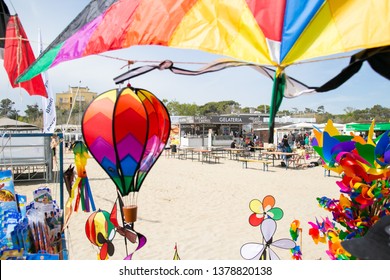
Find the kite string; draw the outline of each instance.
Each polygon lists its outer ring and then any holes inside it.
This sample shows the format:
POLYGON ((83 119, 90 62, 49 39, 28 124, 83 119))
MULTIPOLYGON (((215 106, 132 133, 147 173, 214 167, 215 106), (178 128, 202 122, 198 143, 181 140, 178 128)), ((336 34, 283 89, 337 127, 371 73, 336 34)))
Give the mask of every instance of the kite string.
MULTIPOLYGON (((97 56, 99 56, 110 59, 123 61, 127 62, 127 64, 122 66, 120 69, 122 69, 126 67, 130 67, 128 66, 135 63, 161 63, 161 61, 151 60, 131 60, 119 57, 111 56, 103 54, 97 54, 97 56)), ((302 64, 315 63, 334 60, 350 58, 350 55, 346 55, 348 56, 343 56, 331 57, 313 60, 302 61, 293 63, 286 66, 285 67, 302 64)), ((187 61, 171 61, 175 64, 181 64, 206 65, 210 63, 208 62, 197 62, 191 61, 193 62, 187 61)), ((265 65, 263 66, 267 66, 269 65, 265 65)), ((269 66, 273 66, 275 65, 271 65, 269 66)))

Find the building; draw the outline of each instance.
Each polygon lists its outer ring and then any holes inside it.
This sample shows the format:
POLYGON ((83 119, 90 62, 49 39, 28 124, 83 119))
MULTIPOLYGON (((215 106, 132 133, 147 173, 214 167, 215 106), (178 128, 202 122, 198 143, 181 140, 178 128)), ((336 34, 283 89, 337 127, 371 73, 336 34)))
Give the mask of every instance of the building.
POLYGON ((85 108, 91 101, 97 97, 97 93, 93 92, 90 91, 88 87, 73 87, 69 86, 69 88, 67 92, 59 93, 56 94, 56 106, 58 109, 62 109, 69 110, 72 108, 74 101, 79 106, 83 108, 85 108))
MULTIPOLYGON (((246 113, 244 114, 238 114, 206 116, 181 116, 176 119, 175 122, 172 120, 173 125, 176 122, 179 128, 180 145, 193 147, 194 146, 206 146, 208 143, 208 139, 210 130, 213 138, 212 143, 213 146, 229 146, 232 140, 241 137, 239 136, 253 138, 255 135, 259 142, 268 142, 268 129, 269 115, 261 113, 246 113)), ((315 123, 315 118, 293 118, 289 116, 275 117, 275 128, 288 124, 303 122, 315 123)), ((277 143, 277 137, 274 141, 277 143)))

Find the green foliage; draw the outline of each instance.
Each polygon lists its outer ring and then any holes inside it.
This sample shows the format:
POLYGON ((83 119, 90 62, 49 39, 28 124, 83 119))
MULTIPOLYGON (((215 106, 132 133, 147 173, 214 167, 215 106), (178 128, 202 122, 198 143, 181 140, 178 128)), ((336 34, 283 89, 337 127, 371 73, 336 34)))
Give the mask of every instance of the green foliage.
MULTIPOLYGON (((332 119, 335 123, 347 123, 352 122, 369 123, 374 119, 378 122, 390 122, 390 108, 384 107, 380 105, 376 105, 371 108, 358 110, 352 107, 348 107, 344 109, 345 114, 335 115, 325 111, 325 107, 322 105, 315 110, 307 107, 300 111, 298 108, 291 108, 291 110, 283 110, 278 112, 277 116, 306 117, 315 117, 317 123, 325 123, 328 119, 332 119)), ((162 101, 172 116, 203 116, 210 115, 231 114, 250 113, 250 107, 241 107, 239 103, 232 100, 215 102, 210 102, 199 106, 194 103, 180 103, 175 100, 171 100, 163 99, 162 101)), ((4 99, 0 101, 0 116, 16 119, 22 117, 17 113, 20 112, 12 107, 16 104, 9 99, 4 99)), ((36 103, 33 105, 27 105, 25 112, 26 116, 23 119, 32 123, 41 120, 43 113, 36 103)), ((80 105, 76 103, 69 121, 70 124, 79 124, 81 118, 86 108, 86 104, 81 104, 81 110, 77 107, 80 105)), ((61 110, 57 107, 57 124, 64 124, 68 121, 69 114, 69 110, 61 110)), ((255 107, 255 111, 262 113, 270 113, 270 105, 263 104, 255 107)))
POLYGON ((25 111, 26 116, 27 120, 31 123, 33 123, 43 116, 43 112, 42 109, 39 108, 38 104, 33 104, 35 105, 27 105, 27 109, 25 111))
POLYGON ((13 108, 13 107, 15 104, 14 102, 9 99, 2 99, 0 103, 0 116, 3 117, 7 117, 13 119, 17 119, 19 111, 13 108))
POLYGON ((175 100, 171 101, 164 99, 163 102, 167 108, 170 115, 175 116, 192 116, 199 115, 199 109, 197 105, 195 104, 190 104, 186 103, 182 104, 175 100))
POLYGON ((223 114, 240 113, 240 104, 234 101, 230 100, 229 101, 209 102, 201 106, 200 107, 200 114, 203 115, 216 115, 223 114))

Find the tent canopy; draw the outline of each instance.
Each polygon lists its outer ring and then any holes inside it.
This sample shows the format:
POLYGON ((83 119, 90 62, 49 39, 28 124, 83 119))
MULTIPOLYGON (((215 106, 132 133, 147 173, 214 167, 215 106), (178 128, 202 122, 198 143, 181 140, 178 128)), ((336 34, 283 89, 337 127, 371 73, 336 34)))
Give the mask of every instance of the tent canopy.
POLYGON ((295 123, 288 125, 276 128, 278 130, 296 130, 313 129, 315 125, 316 126, 318 127, 318 124, 314 123, 309 123, 304 122, 300 123, 295 123))
MULTIPOLYGON (((346 130, 349 131, 368 131, 371 125, 371 123, 362 124, 360 123, 355 123, 353 124, 346 124, 346 130)), ((390 130, 390 122, 386 123, 376 123, 374 127, 374 130, 377 131, 383 131, 390 130)))
POLYGON ((12 119, 4 117, 2 118, 0 118, 0 130, 5 131, 3 130, 10 131, 29 131, 34 130, 38 131, 41 129, 35 125, 19 121, 12 119))

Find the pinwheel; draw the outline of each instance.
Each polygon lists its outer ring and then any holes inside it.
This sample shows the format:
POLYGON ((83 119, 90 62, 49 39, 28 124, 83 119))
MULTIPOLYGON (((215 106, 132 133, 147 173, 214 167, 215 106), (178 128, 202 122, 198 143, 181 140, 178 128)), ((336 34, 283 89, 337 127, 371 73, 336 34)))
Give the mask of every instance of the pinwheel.
POLYGON ((240 253, 243 258, 249 260, 260 259, 263 255, 267 260, 267 252, 269 260, 279 260, 279 257, 272 248, 273 247, 284 249, 292 249, 297 245, 293 240, 285 238, 274 241, 272 241, 272 237, 276 231, 277 226, 275 221, 272 219, 265 219, 260 226, 260 230, 263 237, 264 243, 257 243, 253 242, 244 244, 241 248, 240 253))
MULTIPOLYGON (((288 0, 278 1, 246 1, 238 0, 222 1, 200 0, 161 0, 157 1, 143 0, 109 0, 105 1, 91 1, 25 72, 18 77, 18 82, 29 80, 38 74, 62 62, 108 51, 139 45, 153 45, 200 50, 229 57, 237 60, 275 67, 273 78, 274 82, 271 105, 269 142, 273 142, 273 132, 275 116, 283 100, 283 96, 292 97, 299 95, 293 85, 287 82, 285 69, 292 64, 311 59, 364 49, 371 50, 390 45, 390 33, 387 28, 390 24, 388 4, 387 0, 363 1, 318 0, 308 1, 288 0)), ((387 71, 387 67, 378 64, 375 68, 387 71)), ((332 85, 323 90, 333 89, 332 85)))
POLYGON ((292 255, 292 259, 297 260, 302 260, 302 254, 301 250, 302 244, 302 235, 299 234, 302 232, 302 228, 300 228, 300 224, 299 220, 295 220, 291 223, 290 228, 290 234, 294 242, 295 241, 296 242, 297 241, 299 236, 301 237, 300 240, 300 245, 296 245, 295 247, 290 250, 292 255))
POLYGON ((265 220, 263 219, 270 218, 275 220, 279 220, 282 219, 283 215, 284 215, 283 210, 277 207, 274 207, 275 203, 275 199, 272 195, 268 195, 264 197, 262 203, 259 199, 254 199, 250 202, 249 207, 252 212, 254 212, 250 215, 249 219, 249 223, 253 226, 258 226, 265 220))
POLYGON ((309 232, 316 244, 328 240, 328 248, 327 253, 331 259, 355 259, 340 246, 341 241, 364 236, 369 229, 382 217, 389 214, 390 205, 389 164, 390 131, 384 132, 381 136, 374 140, 373 133, 375 121, 370 125, 367 141, 358 136, 342 136, 335 132, 331 122, 324 132, 316 131, 317 145, 315 149, 324 161, 324 167, 338 172, 342 175, 342 179, 336 182, 341 192, 339 199, 332 199, 325 196, 317 199, 320 206, 331 213, 334 223, 324 219, 322 223, 309 223, 312 227, 309 232))
POLYGON ((86 235, 88 239, 93 245, 98 246, 100 250, 98 256, 98 260, 104 260, 108 259, 108 256, 112 256, 115 250, 114 245, 111 243, 115 236, 115 228, 113 224, 110 219, 110 213, 104 210, 99 210, 91 214, 87 220, 85 225, 85 229, 86 235))
POLYGON ((173 260, 180 260, 179 254, 178 253, 177 244, 175 244, 174 251, 175 251, 174 254, 173 260))
MULTIPOLYGON (((163 151, 169 136, 170 128, 170 117, 163 103, 147 90, 127 87, 121 90, 110 90, 100 95, 89 105, 84 114, 82 122, 82 130, 86 145, 93 156, 113 181, 116 187, 121 208, 122 217, 124 217, 124 227, 128 230, 134 231, 134 223, 137 219, 137 201, 138 193, 146 176, 163 151)), ((142 235, 137 233, 139 238, 139 245, 147 241, 142 235)))

